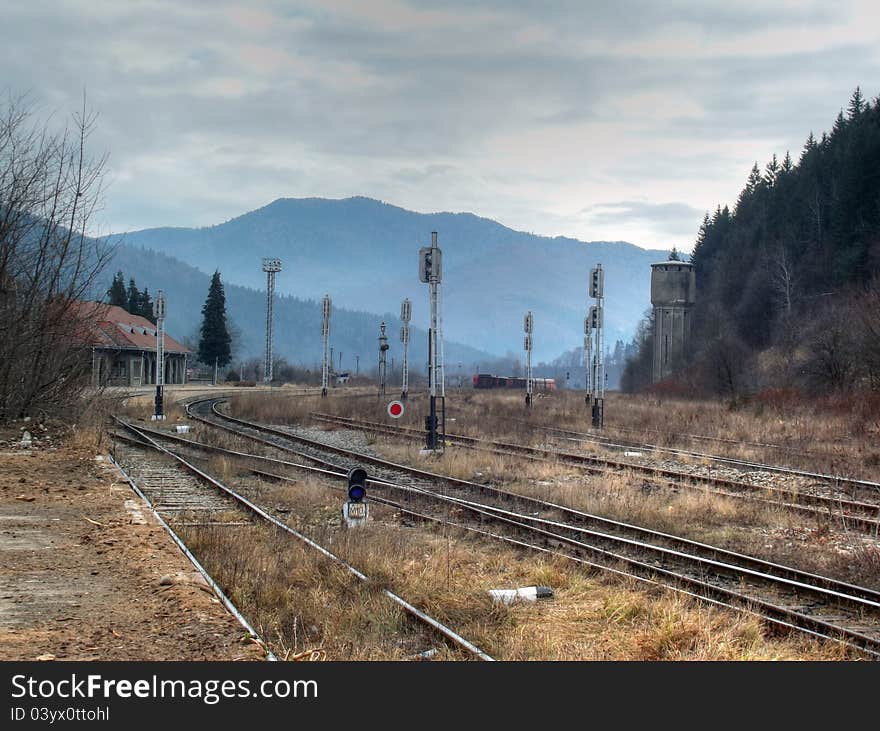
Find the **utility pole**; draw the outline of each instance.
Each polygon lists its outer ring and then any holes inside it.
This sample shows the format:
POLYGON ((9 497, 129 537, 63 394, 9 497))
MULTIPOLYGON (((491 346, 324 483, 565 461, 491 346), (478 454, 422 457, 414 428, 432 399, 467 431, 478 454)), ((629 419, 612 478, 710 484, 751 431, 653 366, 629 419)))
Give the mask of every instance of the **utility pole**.
POLYGON ((430 325, 428 335, 429 379, 429 414, 426 420, 426 451, 437 451, 443 448, 438 437, 438 418, 437 399, 440 398, 441 420, 443 441, 445 445, 445 380, 442 338, 442 317, 440 307, 440 284, 442 276, 442 253, 437 244, 437 232, 432 232, 432 246, 420 248, 419 256, 420 260, 419 273, 420 281, 429 284, 430 314, 430 325))
POLYGON ((530 409, 532 405, 533 386, 531 357, 532 347, 533 319, 532 311, 528 311, 524 318, 524 330, 525 334, 524 341, 524 349, 526 353, 526 388, 525 403, 526 407, 530 409))
POLYGON ((379 347, 379 364, 378 369, 379 383, 378 398, 384 396, 386 392, 386 354, 389 348, 386 332, 386 326, 384 322, 380 324, 379 347))
POLYGON ((217 386, 218 378, 218 357, 215 356, 215 360, 213 376, 213 385, 217 386))
POLYGON ((604 361, 604 273, 600 263, 590 273, 590 296, 596 300, 596 304, 590 307, 588 317, 590 328, 595 334, 594 345, 592 355, 592 370, 590 377, 592 383, 591 402, 586 402, 589 408, 591 405, 592 427, 600 429, 604 427, 605 366, 604 361))
POLYGON ((400 339, 403 346, 402 378, 401 395, 400 397, 401 401, 407 401, 409 382, 408 361, 409 325, 411 318, 411 301, 406 297, 401 304, 400 318, 402 323, 400 334, 400 339))
POLYGON ((267 301, 266 324, 266 335, 264 369, 264 382, 268 384, 273 380, 273 304, 274 296, 275 276, 282 268, 282 263, 280 259, 274 258, 262 258, 262 270, 267 273, 267 301))
POLYGON ((323 340, 322 363, 322 377, 321 396, 326 397, 328 393, 329 373, 332 360, 332 353, 329 357, 328 361, 328 352, 330 329, 330 320, 332 303, 329 295, 325 295, 322 302, 322 336, 323 340))
POLYGON ((355 356, 356 360, 356 375, 359 375, 359 355, 357 355, 355 356))

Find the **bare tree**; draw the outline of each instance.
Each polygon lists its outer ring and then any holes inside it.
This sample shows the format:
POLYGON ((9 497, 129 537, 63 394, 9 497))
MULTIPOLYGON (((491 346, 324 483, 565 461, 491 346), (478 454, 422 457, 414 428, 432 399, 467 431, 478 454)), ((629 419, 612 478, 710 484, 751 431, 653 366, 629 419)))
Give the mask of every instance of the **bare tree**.
POLYGON ((880 315, 880 275, 876 275, 869 284, 864 293, 858 300, 856 304, 856 310, 858 314, 859 353, 871 388, 880 389, 880 315))
POLYGON ((787 323, 791 318, 795 297, 795 290, 796 284, 793 258, 784 245, 780 243, 773 252, 771 266, 771 277, 778 308, 782 314, 783 320, 787 323))
POLYGON ((106 157, 91 158, 86 145, 95 123, 95 115, 87 111, 85 97, 81 111, 73 115, 72 122, 58 133, 36 123, 33 106, 27 99, 9 94, 0 103, 0 422, 24 415, 57 412, 80 395, 89 382, 90 348, 84 336, 90 312, 80 304, 92 294, 96 279, 111 253, 87 235, 89 223, 102 197, 102 183, 106 157))
POLYGON ((824 309, 822 313, 813 318, 812 329, 806 342, 808 357, 804 365, 804 372, 810 384, 819 390, 849 390, 857 386, 860 372, 860 363, 858 353, 858 335, 854 327, 856 317, 852 303, 847 300, 842 300, 824 309))

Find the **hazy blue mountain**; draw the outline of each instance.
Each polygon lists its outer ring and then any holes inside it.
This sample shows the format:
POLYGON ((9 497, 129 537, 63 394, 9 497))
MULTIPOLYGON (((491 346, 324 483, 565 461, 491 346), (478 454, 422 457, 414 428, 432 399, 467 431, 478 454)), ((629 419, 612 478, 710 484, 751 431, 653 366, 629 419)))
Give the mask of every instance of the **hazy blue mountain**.
MULTIPOLYGON (((175 338, 196 340, 201 322, 201 312, 210 284, 210 275, 167 255, 122 244, 116 247, 112 260, 104 271, 104 291, 117 270, 122 270, 127 280, 133 276, 141 289, 146 286, 154 299, 159 288, 165 290, 167 301, 167 330, 175 338)), ((331 341, 338 365, 338 353, 343 352, 343 369, 355 372, 355 355, 360 355, 360 371, 365 374, 375 368, 378 358, 379 323, 384 319, 391 348, 388 355, 389 371, 393 357, 399 366, 403 348, 399 341, 400 323, 396 314, 375 314, 340 308, 335 303, 331 321, 331 341)), ((321 300, 309 300, 281 294, 274 302, 274 353, 291 363, 311 367, 320 367, 321 351, 321 300)), ((264 351, 266 291, 234 285, 224 281, 228 319, 234 333, 235 359, 261 357, 264 351)), ((446 339, 446 352, 449 362, 461 362, 469 366, 492 359, 488 353, 446 339)), ((415 373, 425 372, 427 333, 414 327, 411 332, 411 370, 415 373)))
MULTIPOLYGON (((413 299, 413 323, 427 326, 427 287, 417 279, 417 249, 430 243, 430 231, 438 231, 443 255, 443 301, 444 327, 447 338, 490 353, 522 352, 522 315, 530 308, 535 314, 535 358, 547 360, 582 343, 583 321, 587 304, 586 286, 589 269, 600 261, 606 269, 606 340, 629 339, 641 314, 649 305, 650 263, 666 258, 666 252, 645 250, 624 242, 584 242, 563 237, 551 238, 514 231, 496 222, 467 213, 420 214, 360 196, 342 200, 314 199, 283 199, 219 225, 199 229, 161 228, 127 233, 124 238, 128 251, 143 248, 167 253, 208 274, 219 267, 225 282, 253 288, 265 287, 261 256, 281 257, 285 265, 276 282, 278 292, 316 300, 328 292, 337 305, 360 311, 397 313, 403 296, 413 299)), ((363 338, 374 338, 373 325, 363 338)), ((161 284, 158 278, 149 282, 153 288, 161 284)))

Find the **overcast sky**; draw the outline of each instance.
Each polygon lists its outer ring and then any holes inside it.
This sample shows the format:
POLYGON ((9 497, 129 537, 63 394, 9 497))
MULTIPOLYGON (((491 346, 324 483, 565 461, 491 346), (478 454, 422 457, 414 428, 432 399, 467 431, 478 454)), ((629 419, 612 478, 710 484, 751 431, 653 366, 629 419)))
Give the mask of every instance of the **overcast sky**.
POLYGON ((62 119, 80 103, 83 88, 99 118, 93 149, 110 153, 107 197, 99 222, 102 233, 165 225, 194 226, 218 223, 282 197, 365 195, 418 211, 470 211, 521 230, 593 240, 628 240, 645 247, 690 249, 704 210, 735 199, 752 164, 791 149, 795 158, 808 132, 827 130, 857 84, 870 99, 880 93, 880 2, 844 2, 570 1, 429 2, 398 0, 335 2, 185 2, 105 0, 0 0, 0 87, 29 92, 41 111, 62 119))

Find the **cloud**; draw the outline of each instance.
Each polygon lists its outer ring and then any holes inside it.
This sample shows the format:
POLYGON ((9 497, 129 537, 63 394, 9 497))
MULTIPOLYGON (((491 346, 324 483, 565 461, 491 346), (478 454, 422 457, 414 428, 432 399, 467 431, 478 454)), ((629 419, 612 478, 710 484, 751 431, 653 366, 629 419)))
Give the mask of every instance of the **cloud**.
POLYGON ((695 231, 704 214, 702 210, 683 202, 659 203, 631 200, 599 204, 582 209, 579 213, 589 224, 607 227, 630 223, 647 224, 659 231, 672 237, 686 237, 695 231))
POLYGON ((104 228, 211 224, 283 196, 372 196, 419 210, 469 210, 536 233, 631 240, 645 246, 668 246, 670 237, 692 242, 703 210, 734 200, 752 163, 798 148, 809 131, 828 128, 856 83, 871 97, 880 90, 866 86, 880 73, 880 27, 873 4, 857 0, 841 4, 677 1, 597 3, 563 0, 550 6, 520 0, 460 2, 322 0, 206 3, 159 0, 130 3, 101 0, 84 3, 33 0, 4 3, 0 45, 3 83, 15 91, 30 90, 57 118, 78 107, 83 88, 101 117, 92 144, 110 153, 111 183, 104 211, 104 228))

